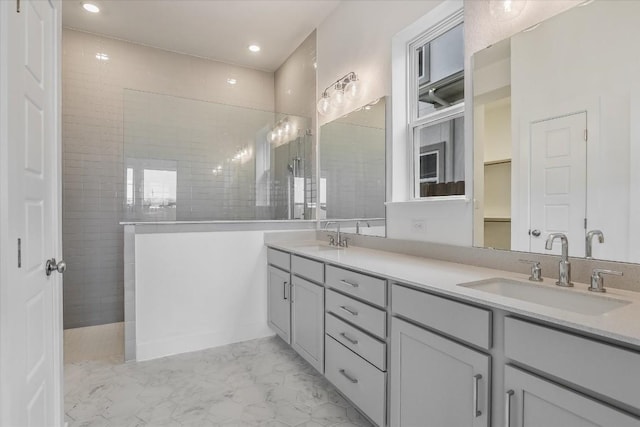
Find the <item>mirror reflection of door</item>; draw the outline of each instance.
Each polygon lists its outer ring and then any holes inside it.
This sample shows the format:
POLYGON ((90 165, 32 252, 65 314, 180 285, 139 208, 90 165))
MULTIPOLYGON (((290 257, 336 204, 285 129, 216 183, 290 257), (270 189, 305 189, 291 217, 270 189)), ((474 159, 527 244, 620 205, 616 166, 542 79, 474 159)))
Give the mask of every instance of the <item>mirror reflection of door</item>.
MULTIPOLYGON (((587 165, 586 142, 586 113, 582 112, 561 117, 551 118, 531 124, 531 152, 530 211, 530 229, 522 232, 529 232, 530 251, 540 253, 550 253, 544 249, 547 236, 551 233, 564 233, 573 244, 569 245, 569 256, 584 257, 586 252, 584 246, 578 242, 584 242, 586 215, 586 179, 587 165)), ((552 253, 559 254, 561 249, 560 242, 556 240, 552 253)))

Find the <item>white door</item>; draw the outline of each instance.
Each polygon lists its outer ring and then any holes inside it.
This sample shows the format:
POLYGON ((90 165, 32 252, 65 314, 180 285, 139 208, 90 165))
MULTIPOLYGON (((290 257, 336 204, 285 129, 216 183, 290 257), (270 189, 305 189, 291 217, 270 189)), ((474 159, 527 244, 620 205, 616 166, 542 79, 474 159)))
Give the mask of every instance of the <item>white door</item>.
POLYGON ((42 0, 0 1, 1 83, 2 103, 0 107, 2 161, 0 195, 2 203, 1 215, 0 324, 0 387, 1 393, 0 426, 62 426, 62 315, 61 274, 46 275, 46 263, 49 258, 60 256, 60 194, 59 171, 60 156, 59 99, 60 5, 57 1, 42 0))
POLYGON ((555 240, 553 251, 545 251, 545 242, 549 233, 565 233, 569 240, 569 256, 585 257, 584 249, 586 206, 586 115, 584 112, 533 123, 531 127, 531 167, 530 202, 530 252, 560 254, 560 241, 555 240))

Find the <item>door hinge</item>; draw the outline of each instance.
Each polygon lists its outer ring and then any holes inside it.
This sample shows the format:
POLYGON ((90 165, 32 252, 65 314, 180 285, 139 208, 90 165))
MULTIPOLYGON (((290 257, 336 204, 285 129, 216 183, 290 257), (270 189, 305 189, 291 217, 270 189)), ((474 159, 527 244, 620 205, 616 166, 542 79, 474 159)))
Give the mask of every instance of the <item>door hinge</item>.
POLYGON ((18 238, 17 241, 18 254, 17 258, 18 262, 18 268, 21 268, 21 238, 18 238))
POLYGON ((584 131, 584 140, 587 141, 588 139, 588 131, 586 128, 584 131))
POLYGON ((16 12, 19 13, 20 13, 21 10, 20 9, 21 6, 20 3, 21 0, 16 0, 16 12))

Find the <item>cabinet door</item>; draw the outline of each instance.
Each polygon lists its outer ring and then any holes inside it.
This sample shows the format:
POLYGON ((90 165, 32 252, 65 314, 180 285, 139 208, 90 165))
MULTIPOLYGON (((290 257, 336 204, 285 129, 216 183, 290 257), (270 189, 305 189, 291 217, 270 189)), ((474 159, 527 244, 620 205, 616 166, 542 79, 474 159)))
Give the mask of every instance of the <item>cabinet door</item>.
POLYGON ((390 372, 391 378, 391 426, 399 427, 432 426, 489 427, 490 365, 490 357, 399 319, 393 317, 391 343, 392 347, 390 372))
POLYGON ((507 421, 507 427, 603 427, 640 427, 640 420, 617 410, 603 403, 584 396, 573 391, 510 366, 505 366, 505 401, 507 421))
POLYGON ((292 326, 291 343, 293 348, 314 367, 322 373, 323 369, 324 341, 324 287, 312 283, 303 279, 294 276, 293 281, 292 304, 292 326))
POLYGON ((290 274, 272 266, 269 266, 268 287, 268 322, 271 328, 286 342, 290 345, 290 330, 291 326, 290 321, 291 308, 290 299, 290 274))

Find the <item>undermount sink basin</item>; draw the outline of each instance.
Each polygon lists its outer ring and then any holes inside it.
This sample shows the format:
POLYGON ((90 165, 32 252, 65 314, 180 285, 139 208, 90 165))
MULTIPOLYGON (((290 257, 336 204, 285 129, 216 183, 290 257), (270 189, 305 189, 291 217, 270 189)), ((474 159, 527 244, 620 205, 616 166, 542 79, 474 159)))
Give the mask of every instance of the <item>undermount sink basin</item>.
POLYGON ((601 315, 630 303, 630 301, 613 298, 603 295, 592 295, 579 292, 573 289, 563 289, 541 284, 537 284, 502 278, 493 278, 474 282, 459 284, 460 286, 541 305, 587 315, 601 315))

